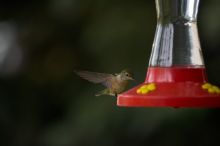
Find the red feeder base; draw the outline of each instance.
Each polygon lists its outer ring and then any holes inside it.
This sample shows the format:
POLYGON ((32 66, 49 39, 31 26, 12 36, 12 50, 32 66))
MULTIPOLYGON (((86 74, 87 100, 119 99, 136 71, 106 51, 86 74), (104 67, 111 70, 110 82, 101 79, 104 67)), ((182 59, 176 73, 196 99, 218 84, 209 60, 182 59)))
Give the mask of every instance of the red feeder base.
POLYGON ((205 72, 205 68, 195 68, 187 67, 179 68, 181 67, 166 68, 162 68, 150 67, 148 71, 145 83, 141 84, 126 92, 119 95, 117 101, 117 106, 141 107, 220 107, 220 89, 213 85, 207 83, 205 72))

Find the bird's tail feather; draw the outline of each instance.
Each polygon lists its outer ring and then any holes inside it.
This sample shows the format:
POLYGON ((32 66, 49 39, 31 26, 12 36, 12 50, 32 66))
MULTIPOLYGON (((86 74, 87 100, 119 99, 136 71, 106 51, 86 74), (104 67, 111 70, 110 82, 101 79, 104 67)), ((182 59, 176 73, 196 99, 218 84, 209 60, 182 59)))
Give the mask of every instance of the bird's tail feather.
POLYGON ((107 95, 114 96, 114 94, 113 94, 108 90, 110 89, 106 89, 102 90, 95 94, 95 96, 107 95))
POLYGON ((109 91, 108 93, 108 89, 103 89, 105 90, 102 90, 95 94, 95 96, 108 95, 109 91))

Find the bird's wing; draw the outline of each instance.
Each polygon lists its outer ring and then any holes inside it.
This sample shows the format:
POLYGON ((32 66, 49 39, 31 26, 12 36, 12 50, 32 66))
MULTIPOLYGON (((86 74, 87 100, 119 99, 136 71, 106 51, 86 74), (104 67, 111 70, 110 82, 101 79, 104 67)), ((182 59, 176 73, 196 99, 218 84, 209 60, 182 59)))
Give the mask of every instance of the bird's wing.
POLYGON ((75 71, 75 73, 84 79, 89 81, 93 83, 100 83, 107 87, 110 87, 111 86, 111 82, 110 82, 112 77, 115 77, 111 74, 101 73, 86 71, 75 71))

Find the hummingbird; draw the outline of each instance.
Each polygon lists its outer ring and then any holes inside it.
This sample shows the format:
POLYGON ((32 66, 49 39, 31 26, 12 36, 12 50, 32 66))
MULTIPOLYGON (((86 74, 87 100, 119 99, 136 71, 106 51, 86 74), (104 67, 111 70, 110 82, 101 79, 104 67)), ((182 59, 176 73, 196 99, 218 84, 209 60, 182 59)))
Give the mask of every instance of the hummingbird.
POLYGON ((118 94, 123 92, 127 88, 129 80, 134 80, 133 77, 132 73, 128 70, 124 70, 119 73, 112 74, 102 73, 86 71, 76 71, 74 72, 82 78, 96 84, 99 83, 105 86, 107 88, 101 91, 94 95, 97 96, 105 95, 116 96, 116 98, 118 94))

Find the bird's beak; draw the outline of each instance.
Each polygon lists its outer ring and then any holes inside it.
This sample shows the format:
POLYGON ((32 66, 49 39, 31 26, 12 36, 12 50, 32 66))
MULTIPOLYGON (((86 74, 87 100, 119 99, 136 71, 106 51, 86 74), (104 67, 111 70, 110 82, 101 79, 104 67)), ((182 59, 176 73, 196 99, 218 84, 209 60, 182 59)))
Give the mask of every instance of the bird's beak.
POLYGON ((135 79, 131 77, 128 79, 135 81, 135 79))

